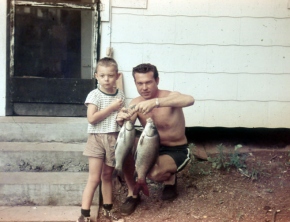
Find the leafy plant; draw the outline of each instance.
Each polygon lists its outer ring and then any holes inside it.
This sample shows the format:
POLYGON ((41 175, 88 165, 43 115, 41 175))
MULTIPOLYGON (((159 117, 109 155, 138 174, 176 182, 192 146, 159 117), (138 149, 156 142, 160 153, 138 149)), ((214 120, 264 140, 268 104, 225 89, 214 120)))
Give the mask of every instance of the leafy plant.
POLYGON ((212 163, 212 167, 216 169, 225 169, 227 166, 227 160, 226 160, 227 158, 223 151, 224 150, 224 146, 221 144, 220 143, 217 147, 218 151, 218 153, 216 157, 208 157, 208 161, 212 163))
POLYGON ((225 169, 229 170, 232 167, 234 167, 238 169, 241 168, 246 168, 245 159, 246 161, 246 156, 239 153, 239 149, 243 146, 241 145, 236 145, 233 152, 229 154, 225 154, 224 152, 224 148, 223 144, 219 144, 217 147, 218 152, 217 156, 213 157, 208 157, 208 162, 209 160, 212 164, 212 167, 216 169, 225 169))

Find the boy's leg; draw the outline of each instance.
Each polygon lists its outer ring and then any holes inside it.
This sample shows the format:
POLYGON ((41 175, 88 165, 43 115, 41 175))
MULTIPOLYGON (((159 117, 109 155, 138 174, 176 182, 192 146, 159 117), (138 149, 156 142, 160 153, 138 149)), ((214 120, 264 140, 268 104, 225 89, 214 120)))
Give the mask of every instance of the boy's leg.
POLYGON ((103 164, 102 176, 101 177, 102 183, 101 190, 102 188, 103 203, 106 204, 112 204, 112 199, 113 201, 112 195, 113 191, 112 182, 112 175, 114 168, 106 165, 107 164, 103 164))
POLYGON ((100 182, 101 175, 103 163, 103 160, 98 158, 90 157, 89 158, 89 175, 87 183, 83 193, 82 200, 82 209, 84 210, 88 210, 90 209, 94 194, 95 191, 100 182))
POLYGON ((113 222, 124 222, 124 219, 120 217, 119 213, 115 211, 114 212, 112 211, 113 207, 113 192, 112 175, 114 168, 106 165, 107 164, 103 164, 102 177, 102 190, 103 202, 103 206, 104 216, 108 218, 113 222))

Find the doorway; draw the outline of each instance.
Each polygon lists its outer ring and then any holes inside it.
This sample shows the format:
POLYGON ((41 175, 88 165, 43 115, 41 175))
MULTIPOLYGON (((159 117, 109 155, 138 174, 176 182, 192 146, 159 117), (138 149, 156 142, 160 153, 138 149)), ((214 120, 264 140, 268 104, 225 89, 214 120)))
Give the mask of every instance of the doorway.
POLYGON ((88 93, 95 88, 94 69, 99 53, 98 42, 99 22, 98 2, 94 0, 54 1, 47 3, 40 0, 32 1, 11 1, 10 10, 10 65, 8 86, 10 94, 10 115, 33 116, 86 116, 86 108, 83 104, 88 93))

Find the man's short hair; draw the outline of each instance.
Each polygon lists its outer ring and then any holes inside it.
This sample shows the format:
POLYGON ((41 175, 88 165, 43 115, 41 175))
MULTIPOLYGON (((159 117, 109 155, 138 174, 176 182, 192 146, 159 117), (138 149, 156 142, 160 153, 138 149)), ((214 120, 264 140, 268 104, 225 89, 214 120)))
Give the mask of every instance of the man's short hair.
POLYGON ((147 73, 151 71, 152 71, 154 75, 154 79, 157 79, 159 76, 158 71, 156 67, 156 66, 153 65, 149 63, 145 63, 141 64, 133 68, 132 74, 135 80, 135 75, 133 74, 138 73, 147 73))
POLYGON ((103 66, 107 67, 111 66, 115 67, 117 73, 118 71, 118 65, 116 61, 112 58, 108 57, 103 57, 105 58, 101 58, 98 62, 96 68, 96 73, 99 66, 103 66))

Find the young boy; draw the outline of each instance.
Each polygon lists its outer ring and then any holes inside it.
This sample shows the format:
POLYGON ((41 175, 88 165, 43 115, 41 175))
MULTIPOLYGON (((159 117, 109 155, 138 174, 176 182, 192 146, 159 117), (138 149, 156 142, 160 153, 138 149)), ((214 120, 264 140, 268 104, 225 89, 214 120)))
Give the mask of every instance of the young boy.
POLYGON ((112 173, 114 169, 114 159, 115 153, 114 146, 120 129, 116 121, 117 113, 124 105, 125 98, 124 94, 121 90, 116 88, 116 82, 119 77, 118 70, 118 66, 115 60, 111 58, 106 57, 99 60, 96 69, 95 77, 98 81, 98 87, 89 93, 84 104, 87 106, 88 132, 89 133, 86 147, 84 151, 83 155, 88 156, 89 162, 89 174, 88 181, 84 190, 82 200, 81 215, 76 222, 90 222, 90 209, 95 191, 101 180, 102 182, 103 210, 105 217, 106 217, 115 222, 123 222, 125 219, 120 218, 119 215, 111 211, 113 206, 112 201, 112 173))

